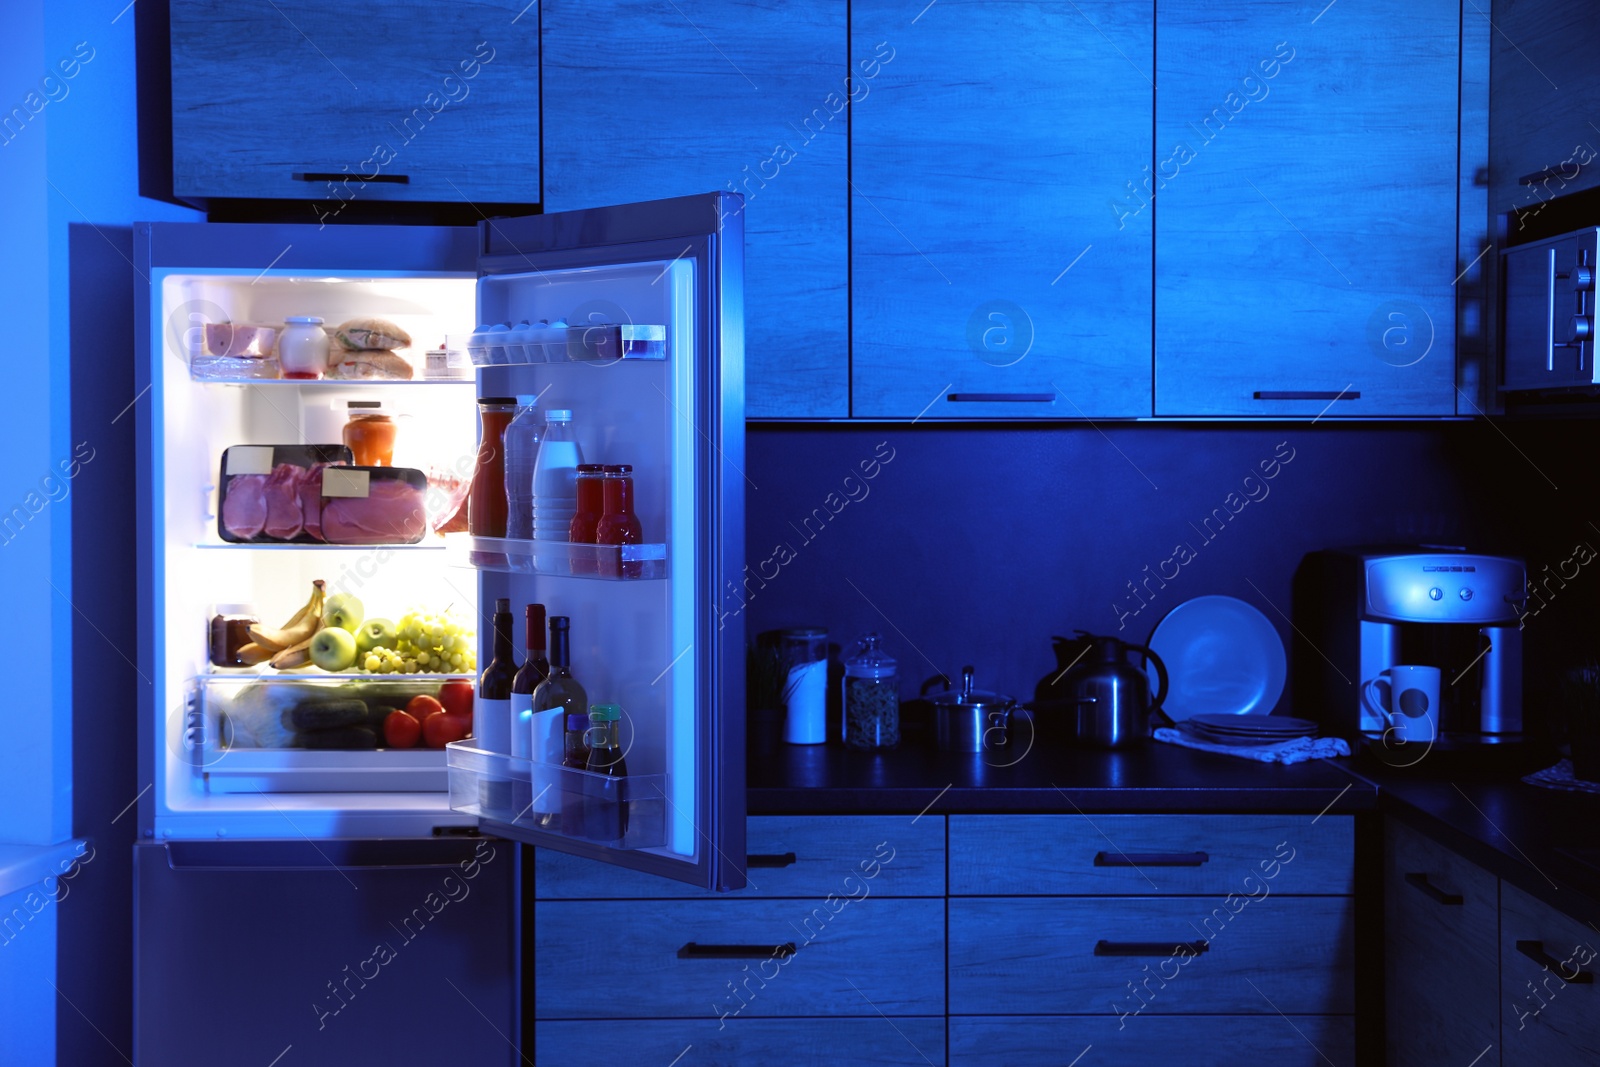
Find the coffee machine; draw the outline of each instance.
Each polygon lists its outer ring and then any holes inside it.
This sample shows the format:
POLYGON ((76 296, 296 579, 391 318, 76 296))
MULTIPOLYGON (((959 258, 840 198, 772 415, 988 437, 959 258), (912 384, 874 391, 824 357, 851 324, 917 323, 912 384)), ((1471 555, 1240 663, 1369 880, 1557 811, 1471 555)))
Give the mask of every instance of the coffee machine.
POLYGON ((1435 666, 1441 670, 1439 728, 1458 742, 1502 743, 1522 732, 1521 606, 1526 595, 1524 563, 1519 559, 1467 553, 1464 549, 1444 546, 1359 546, 1310 552, 1303 560, 1294 578, 1293 615, 1297 637, 1291 672, 1295 714, 1318 721, 1326 734, 1352 739, 1383 734, 1386 721, 1361 698, 1363 683, 1398 664, 1435 666))

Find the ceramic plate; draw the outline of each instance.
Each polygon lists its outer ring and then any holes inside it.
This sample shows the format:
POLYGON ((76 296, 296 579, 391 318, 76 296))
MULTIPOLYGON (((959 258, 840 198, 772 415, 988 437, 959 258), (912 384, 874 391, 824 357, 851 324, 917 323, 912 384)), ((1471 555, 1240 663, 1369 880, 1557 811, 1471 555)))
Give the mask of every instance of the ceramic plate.
MULTIPOLYGON (((1198 714, 1243 715, 1270 715, 1283 691, 1287 667, 1285 649, 1274 627, 1262 613, 1242 600, 1230 596, 1208 595, 1184 601, 1167 614, 1156 627, 1148 644, 1167 666, 1171 686, 1162 708, 1172 719, 1181 721, 1198 714)), ((1154 668, 1147 667, 1153 693, 1158 682, 1154 668)))

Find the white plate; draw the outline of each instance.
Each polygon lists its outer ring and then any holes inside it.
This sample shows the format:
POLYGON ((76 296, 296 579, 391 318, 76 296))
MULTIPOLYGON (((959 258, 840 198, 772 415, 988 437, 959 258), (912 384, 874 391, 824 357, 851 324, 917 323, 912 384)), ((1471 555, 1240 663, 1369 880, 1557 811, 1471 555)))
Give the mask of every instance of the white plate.
MULTIPOLYGON (((1236 597, 1209 595, 1183 602, 1169 612, 1157 625, 1148 645, 1163 660, 1169 675, 1170 687, 1162 709, 1175 721, 1199 714, 1270 715, 1284 689, 1287 662, 1283 644, 1271 622, 1258 610, 1236 597)), ((1152 694, 1158 683, 1153 666, 1147 666, 1152 694)))

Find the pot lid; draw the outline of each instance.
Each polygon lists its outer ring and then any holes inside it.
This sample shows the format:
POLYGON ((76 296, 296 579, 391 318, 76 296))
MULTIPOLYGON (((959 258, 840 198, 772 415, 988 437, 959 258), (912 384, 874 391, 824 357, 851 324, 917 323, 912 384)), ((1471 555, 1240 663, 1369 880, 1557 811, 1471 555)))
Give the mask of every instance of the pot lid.
POLYGON ((998 706, 1004 708, 1012 707, 1016 703, 1014 699, 1005 695, 973 688, 974 667, 964 666, 962 673, 962 686, 960 690, 951 690, 932 696, 930 700, 935 706, 952 707, 956 706, 977 707, 998 706))

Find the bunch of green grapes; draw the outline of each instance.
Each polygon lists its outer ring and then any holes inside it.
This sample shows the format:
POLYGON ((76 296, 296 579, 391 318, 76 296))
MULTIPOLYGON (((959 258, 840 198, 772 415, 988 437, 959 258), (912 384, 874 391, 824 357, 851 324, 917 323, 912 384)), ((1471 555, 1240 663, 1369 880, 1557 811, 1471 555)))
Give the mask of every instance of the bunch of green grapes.
POLYGON ((476 673, 475 633, 453 612, 431 613, 411 610, 398 623, 398 651, 409 672, 444 673, 476 673))

